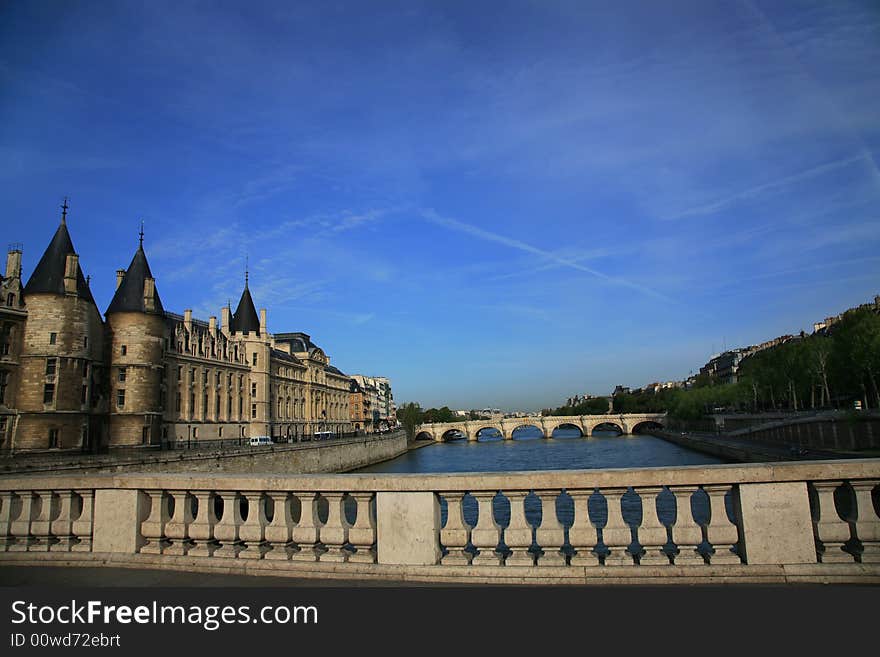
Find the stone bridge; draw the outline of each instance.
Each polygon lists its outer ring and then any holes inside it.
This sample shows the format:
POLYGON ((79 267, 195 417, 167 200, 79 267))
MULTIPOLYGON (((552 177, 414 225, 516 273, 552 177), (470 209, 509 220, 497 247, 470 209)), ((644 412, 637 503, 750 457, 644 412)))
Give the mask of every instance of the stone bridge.
POLYGON ((636 433, 641 429, 666 425, 666 413, 648 413, 646 414, 617 414, 566 416, 533 416, 497 419, 498 420, 471 420, 447 423, 429 423, 421 425, 416 432, 417 438, 439 441, 447 440, 453 432, 458 431, 465 435, 469 441, 477 441, 480 430, 487 429, 496 429, 506 441, 512 439, 514 431, 521 427, 534 427, 540 430, 545 438, 551 437, 556 428, 577 428, 583 436, 590 436, 599 425, 612 425, 624 434, 636 433))

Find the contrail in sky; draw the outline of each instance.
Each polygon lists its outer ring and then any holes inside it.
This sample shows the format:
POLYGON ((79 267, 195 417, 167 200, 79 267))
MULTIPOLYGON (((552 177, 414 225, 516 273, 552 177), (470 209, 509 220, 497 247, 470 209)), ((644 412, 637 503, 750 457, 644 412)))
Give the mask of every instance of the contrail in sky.
POLYGON ((571 269, 590 274, 608 282, 631 288, 649 296, 666 301, 673 301, 664 295, 652 289, 625 279, 613 277, 569 259, 564 258, 516 239, 506 237, 454 219, 440 216, 434 210, 420 210, 421 215, 431 223, 487 241, 492 242, 541 257, 546 260, 571 269))

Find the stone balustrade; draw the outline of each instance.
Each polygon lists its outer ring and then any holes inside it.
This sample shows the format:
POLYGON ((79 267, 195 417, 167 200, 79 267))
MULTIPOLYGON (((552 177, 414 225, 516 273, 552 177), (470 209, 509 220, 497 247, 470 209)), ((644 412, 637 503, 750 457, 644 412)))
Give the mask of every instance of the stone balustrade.
POLYGON ((880 459, 609 470, 430 475, 152 475, 27 476, 0 478, 0 562, 61 559, 65 564, 90 564, 89 558, 123 560, 128 566, 217 569, 249 571, 247 564, 266 563, 264 573, 302 576, 310 572, 355 573, 358 578, 412 575, 425 580, 480 576, 484 582, 514 574, 522 581, 544 581, 576 571, 586 578, 611 573, 651 573, 651 577, 733 573, 741 577, 763 566, 813 565, 820 581, 824 572, 855 581, 880 580, 880 516, 880 459))

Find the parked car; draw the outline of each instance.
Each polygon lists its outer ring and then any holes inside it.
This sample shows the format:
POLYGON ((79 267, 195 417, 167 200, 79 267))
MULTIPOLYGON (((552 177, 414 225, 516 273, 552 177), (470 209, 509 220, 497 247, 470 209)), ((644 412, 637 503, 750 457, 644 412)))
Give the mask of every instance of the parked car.
POLYGON ((271 437, 267 436, 256 436, 249 439, 249 444, 252 446, 264 446, 273 444, 271 437))

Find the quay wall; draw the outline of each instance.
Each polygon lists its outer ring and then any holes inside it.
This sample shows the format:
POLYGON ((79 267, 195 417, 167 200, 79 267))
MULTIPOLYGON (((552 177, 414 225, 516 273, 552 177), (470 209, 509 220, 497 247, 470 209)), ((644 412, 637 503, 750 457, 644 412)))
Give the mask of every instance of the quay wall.
POLYGON ((406 433, 401 431, 384 434, 373 434, 326 441, 284 444, 261 447, 244 446, 224 449, 196 450, 127 450, 98 455, 71 453, 52 455, 24 455, 4 458, 0 464, 0 473, 7 474, 78 472, 83 473, 144 472, 149 473, 250 473, 309 474, 346 472, 394 458, 407 451, 406 433))

